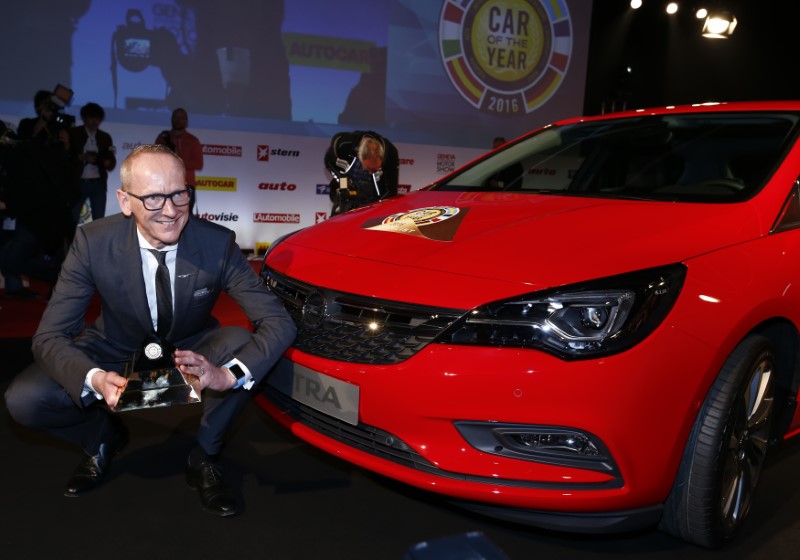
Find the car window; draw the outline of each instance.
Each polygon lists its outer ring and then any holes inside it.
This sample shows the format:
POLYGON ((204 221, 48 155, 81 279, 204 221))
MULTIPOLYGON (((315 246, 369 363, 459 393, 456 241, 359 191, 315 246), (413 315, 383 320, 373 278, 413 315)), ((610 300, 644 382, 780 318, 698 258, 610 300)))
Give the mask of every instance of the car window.
POLYGON ((494 153, 433 186, 432 190, 494 190, 569 195, 695 202, 735 202, 744 200, 757 193, 777 167, 795 136, 799 117, 793 113, 734 113, 672 114, 587 122, 547 128, 494 153))

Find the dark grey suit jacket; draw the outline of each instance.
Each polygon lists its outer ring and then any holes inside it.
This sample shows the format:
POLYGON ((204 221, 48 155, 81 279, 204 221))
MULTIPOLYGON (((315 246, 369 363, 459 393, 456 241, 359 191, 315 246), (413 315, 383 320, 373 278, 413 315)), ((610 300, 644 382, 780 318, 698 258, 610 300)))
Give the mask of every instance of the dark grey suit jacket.
MULTIPOLYGON (((119 213, 78 227, 56 286, 33 340, 33 354, 39 366, 52 378, 64 387, 79 407, 86 373, 95 366, 121 373, 123 365, 153 331, 143 279, 141 255, 134 220, 119 213), (99 295, 101 311, 96 323, 85 327, 84 316, 95 293, 99 295)), ((173 325, 167 339, 180 349, 191 349, 194 342, 220 325, 211 313, 219 295, 225 290, 242 308, 255 329, 252 338, 234 356, 248 367, 257 381, 262 379, 294 338, 296 330, 293 322, 279 300, 267 290, 235 242, 235 233, 225 227, 191 216, 179 240, 176 264, 174 315, 173 325)))

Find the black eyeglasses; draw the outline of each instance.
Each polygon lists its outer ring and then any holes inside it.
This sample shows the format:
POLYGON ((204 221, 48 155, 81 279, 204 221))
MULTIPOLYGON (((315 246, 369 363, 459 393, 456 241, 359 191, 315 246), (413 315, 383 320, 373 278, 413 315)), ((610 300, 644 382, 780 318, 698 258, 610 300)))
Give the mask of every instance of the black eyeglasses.
POLYGON ((157 211, 163 209, 168 198, 175 207, 182 207, 188 205, 191 200, 191 186, 182 190, 176 191, 168 195, 156 194, 141 196, 128 192, 127 194, 139 200, 143 203, 144 208, 150 211, 157 211))

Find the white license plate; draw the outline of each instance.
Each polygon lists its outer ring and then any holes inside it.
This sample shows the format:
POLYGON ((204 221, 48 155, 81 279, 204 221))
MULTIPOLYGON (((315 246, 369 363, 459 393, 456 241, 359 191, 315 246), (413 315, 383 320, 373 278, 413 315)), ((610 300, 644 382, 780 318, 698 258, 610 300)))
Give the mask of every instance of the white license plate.
POLYGON ((292 362, 283 358, 275 367, 268 378, 268 383, 284 394, 318 411, 353 425, 358 425, 358 409, 360 389, 357 385, 344 382, 327 375, 292 362))

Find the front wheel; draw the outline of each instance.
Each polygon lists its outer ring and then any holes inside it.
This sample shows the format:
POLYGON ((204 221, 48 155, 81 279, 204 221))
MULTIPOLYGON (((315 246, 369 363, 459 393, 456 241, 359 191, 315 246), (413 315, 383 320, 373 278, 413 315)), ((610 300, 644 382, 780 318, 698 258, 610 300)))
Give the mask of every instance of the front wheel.
POLYGON ((671 493, 666 501, 660 529, 677 537, 707 548, 715 548, 732 539, 739 531, 750 508, 754 492, 765 460, 774 405, 775 359, 769 339, 753 334, 741 342, 730 355, 704 401, 687 442, 671 493))

